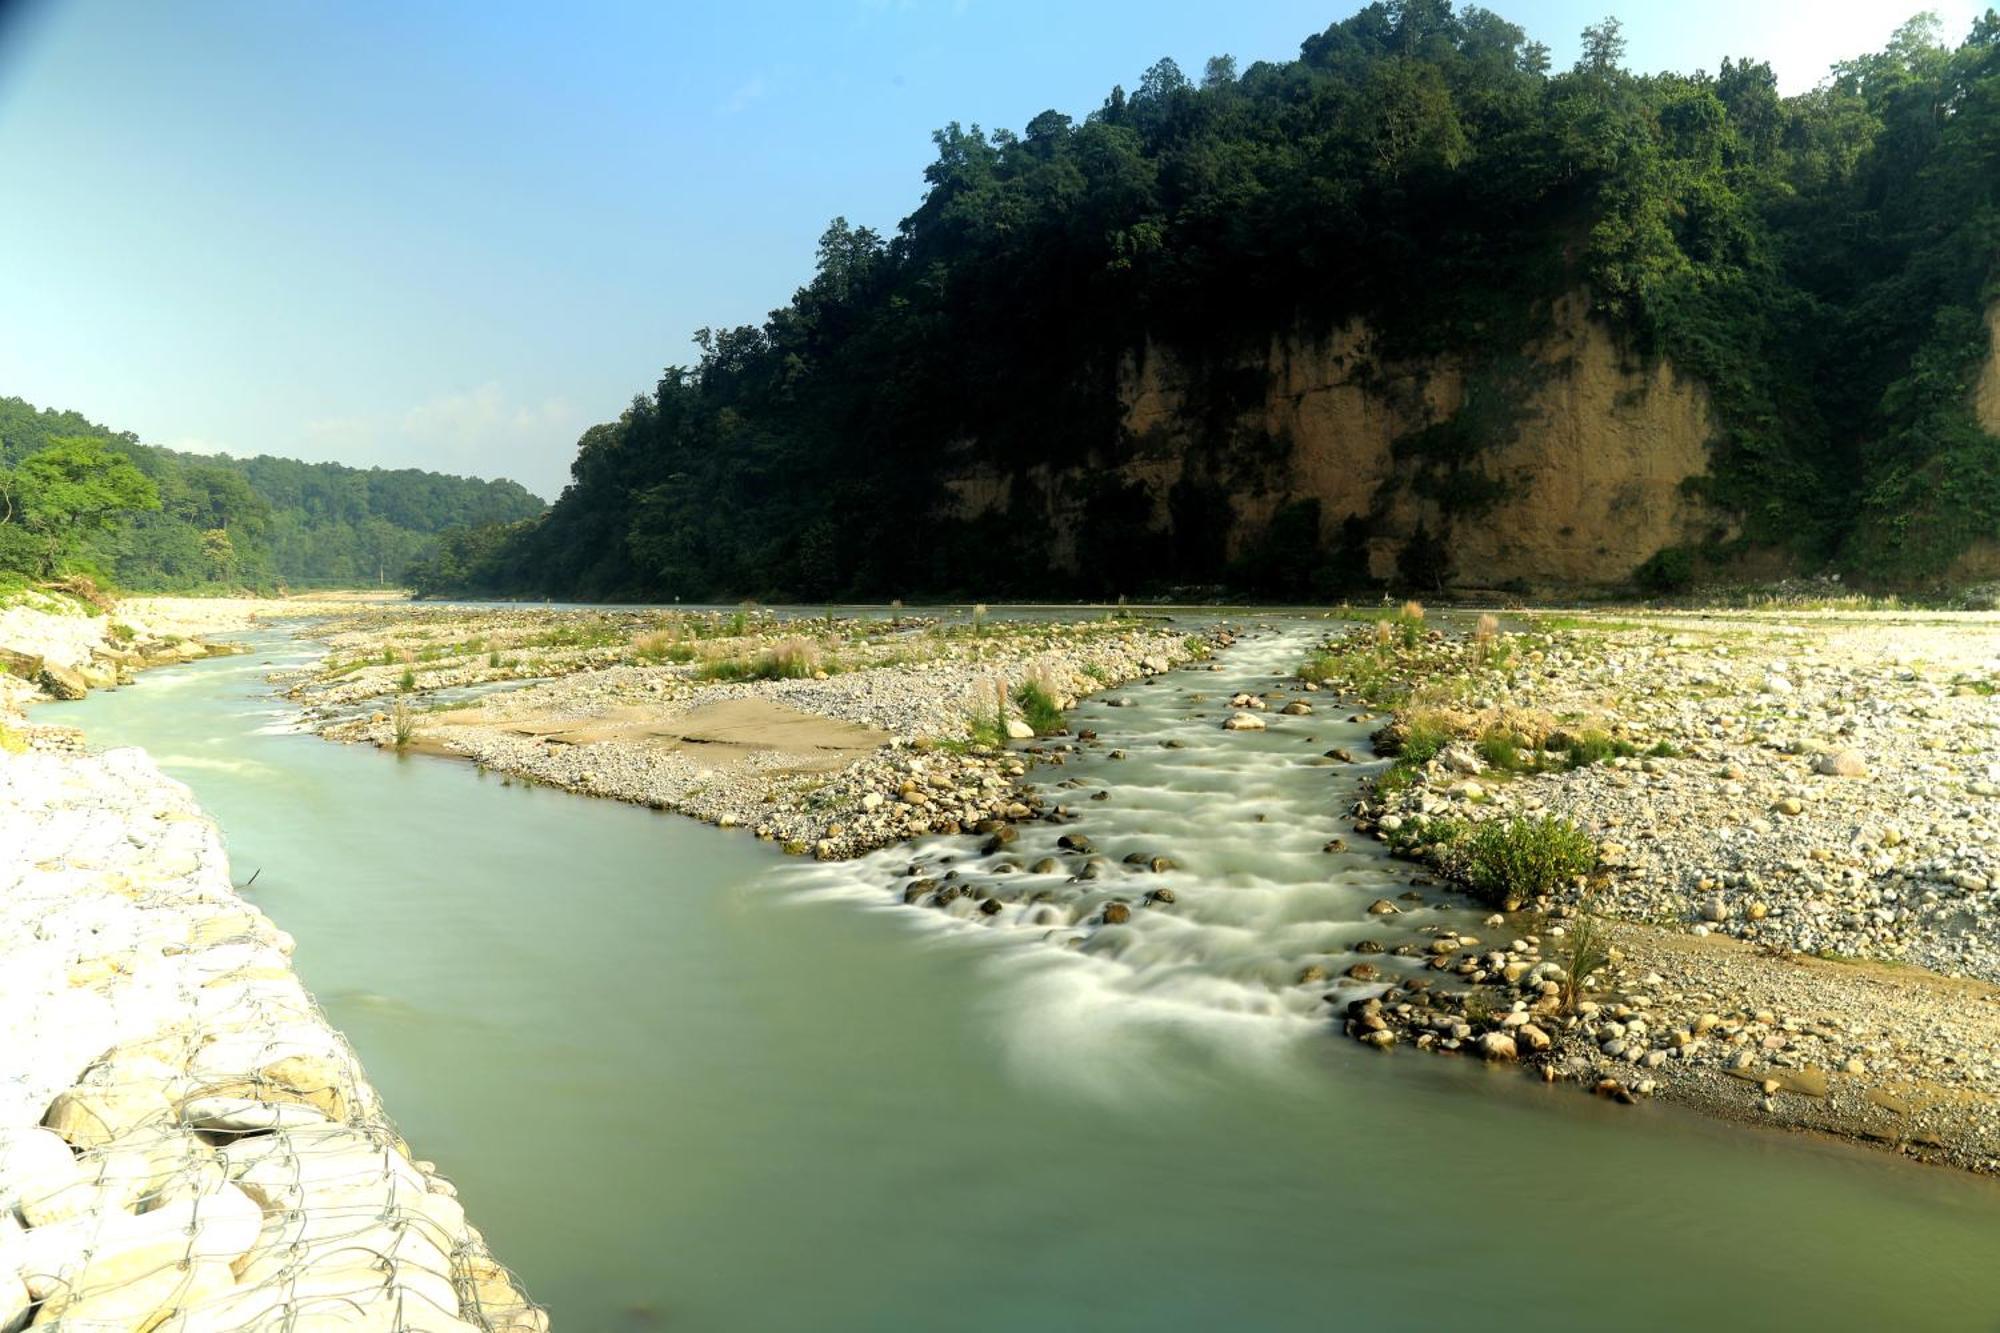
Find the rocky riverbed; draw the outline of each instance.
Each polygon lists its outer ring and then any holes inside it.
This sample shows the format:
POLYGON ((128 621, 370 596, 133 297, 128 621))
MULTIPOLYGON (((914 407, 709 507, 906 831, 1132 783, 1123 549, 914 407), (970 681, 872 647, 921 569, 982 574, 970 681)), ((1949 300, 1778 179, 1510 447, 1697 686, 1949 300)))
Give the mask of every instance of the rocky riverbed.
POLYGON ((1339 634, 1305 672, 1361 709, 1395 707, 1378 743, 1404 757, 1355 808, 1357 826, 1450 873, 1480 827, 1555 819, 1589 836, 1593 867, 1489 920, 1486 939, 1445 931, 1415 942, 1388 986, 1335 994, 1350 1032, 1373 1045, 1411 1044, 1524 1062, 1623 1099, 1657 1093, 1729 1115, 1871 1140, 1982 1170, 2000 1170, 2000 954, 1993 930, 2000 889, 2000 624, 1988 616, 1639 617, 1567 617, 1509 635, 1490 622, 1461 635, 1409 624, 1339 634), (1579 934, 1604 931, 1613 953, 1580 987, 1568 984, 1579 934))
POLYGON ((1161 622, 1130 619, 949 624, 896 614, 783 621, 769 616, 420 608, 347 618, 316 629, 332 649, 327 660, 288 686, 314 728, 330 738, 457 755, 514 777, 684 813, 831 859, 916 836, 1026 818, 1035 811, 1019 789, 1025 759, 1004 746, 1061 723, 1053 714, 1085 694, 1172 668, 1208 650, 1209 641, 1161 622))

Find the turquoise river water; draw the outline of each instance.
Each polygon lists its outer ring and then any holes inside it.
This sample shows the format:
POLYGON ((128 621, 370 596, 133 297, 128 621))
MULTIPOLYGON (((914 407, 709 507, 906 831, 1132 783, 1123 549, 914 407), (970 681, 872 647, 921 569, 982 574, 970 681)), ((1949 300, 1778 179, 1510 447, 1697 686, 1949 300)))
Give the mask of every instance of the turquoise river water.
MULTIPOLYGON (((563 1330, 1137 1330, 1416 1329, 1517 1322, 1536 1329, 2000 1329, 2000 1192, 1990 1183, 1808 1139, 1722 1126, 1657 1105, 1623 1108, 1461 1060, 1372 1052, 1332 1035, 1318 986, 1291 986, 1302 960, 1330 959, 1371 928, 1364 904, 1408 882, 1371 853, 1326 857, 1352 777, 1302 760, 1358 734, 1334 720, 1225 736, 1197 697, 1272 685, 1304 643, 1297 630, 1230 651, 1220 673, 1185 672, 1084 705, 1075 716, 1132 757, 1087 756, 1050 771, 1100 851, 1157 850, 1176 858, 1176 904, 1093 936, 1068 924, 1119 886, 1055 884, 1039 908, 1021 888, 998 918, 900 904, 909 863, 1028 888, 955 839, 830 867, 796 862, 748 836, 633 807, 514 784, 450 760, 396 757, 300 735, 265 674, 316 651, 274 630, 251 636, 255 653, 146 674, 137 685, 45 713, 86 728, 93 745, 143 745, 221 821, 247 893, 297 938, 299 971, 356 1046, 407 1138, 457 1182, 470 1214, 563 1330)), ((1064 829, 1023 833, 1031 857, 1064 829)))

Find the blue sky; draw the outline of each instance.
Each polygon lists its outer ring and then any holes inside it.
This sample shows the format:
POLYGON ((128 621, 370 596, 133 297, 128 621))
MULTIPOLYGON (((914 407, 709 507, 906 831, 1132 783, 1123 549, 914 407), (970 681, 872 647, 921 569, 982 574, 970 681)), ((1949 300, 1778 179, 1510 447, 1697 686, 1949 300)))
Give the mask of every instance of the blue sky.
MULTIPOLYGON (((1017 128, 1049 106, 1080 116, 1163 54, 1195 73, 1209 55, 1289 59, 1304 36, 1355 10, 1357 0, 1216 4, 1177 0, 739 0, 726 4, 388 0, 30 0, 0 30, 0 392, 75 410, 159 444, 512 476, 549 497, 562 487, 577 434, 649 388, 663 365, 690 360, 693 329, 760 320, 807 276, 816 236, 834 214, 887 230, 918 201, 931 130, 951 119, 1017 128)), ((1876 47, 1920 4, 1875 0, 1491 0, 1568 64, 1582 26, 1621 9, 1635 68, 1714 68, 1727 53, 1770 58, 1788 92, 1811 86, 1834 59, 1876 47)), ((1970 25, 1973 0, 1934 3, 1954 40, 1970 25)))

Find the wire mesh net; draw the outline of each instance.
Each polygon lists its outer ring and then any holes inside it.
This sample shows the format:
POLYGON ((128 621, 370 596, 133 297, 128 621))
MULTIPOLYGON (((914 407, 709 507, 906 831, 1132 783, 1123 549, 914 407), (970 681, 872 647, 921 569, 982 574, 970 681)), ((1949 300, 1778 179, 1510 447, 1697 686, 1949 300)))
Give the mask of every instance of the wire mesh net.
POLYGON ((0 772, 0 1328, 50 1326, 79 1333, 141 1329, 188 1333, 338 1328, 447 1333, 543 1333, 549 1322, 468 1221, 453 1186, 399 1136, 346 1039, 333 1028, 289 967, 290 938, 232 890, 218 833, 185 792, 133 752, 94 757, 13 756, 0 772))

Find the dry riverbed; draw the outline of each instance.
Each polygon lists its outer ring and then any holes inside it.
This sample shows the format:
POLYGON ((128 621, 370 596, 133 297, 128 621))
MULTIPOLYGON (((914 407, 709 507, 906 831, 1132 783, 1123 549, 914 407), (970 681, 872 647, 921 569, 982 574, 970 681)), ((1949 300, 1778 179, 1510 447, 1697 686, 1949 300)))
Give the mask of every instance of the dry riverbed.
POLYGON ((950 624, 886 613, 804 621, 748 613, 572 612, 417 607, 346 617, 315 629, 330 646, 329 658, 287 684, 315 730, 331 738, 455 755, 514 777, 693 815, 824 857, 848 856, 913 836, 1029 817, 1035 811, 1019 786, 1026 765, 1003 744, 1061 725, 1056 713, 1084 693, 1163 671, 1207 651, 1208 643, 1161 622, 1132 619, 950 624))
POLYGON ((1549 618, 1540 629, 1507 635, 1492 623, 1448 634, 1408 620, 1344 630, 1302 672, 1361 710, 1395 715, 1377 745, 1403 757, 1356 806, 1356 825, 1483 895, 1497 911, 1478 938, 1437 929, 1401 947, 1400 972, 1331 994, 1358 1040, 1518 1060, 1622 1100, 1657 1094, 1723 1115, 1870 1141, 1986 1172, 2000 1163, 2000 621, 1991 616, 1778 614, 1659 617, 1619 614, 1549 618), (1515 894, 1475 870, 1479 832, 1549 819, 1581 829, 1589 869, 1537 894, 1515 894), (1571 985, 1593 932, 1609 941, 1611 959, 1571 985))

